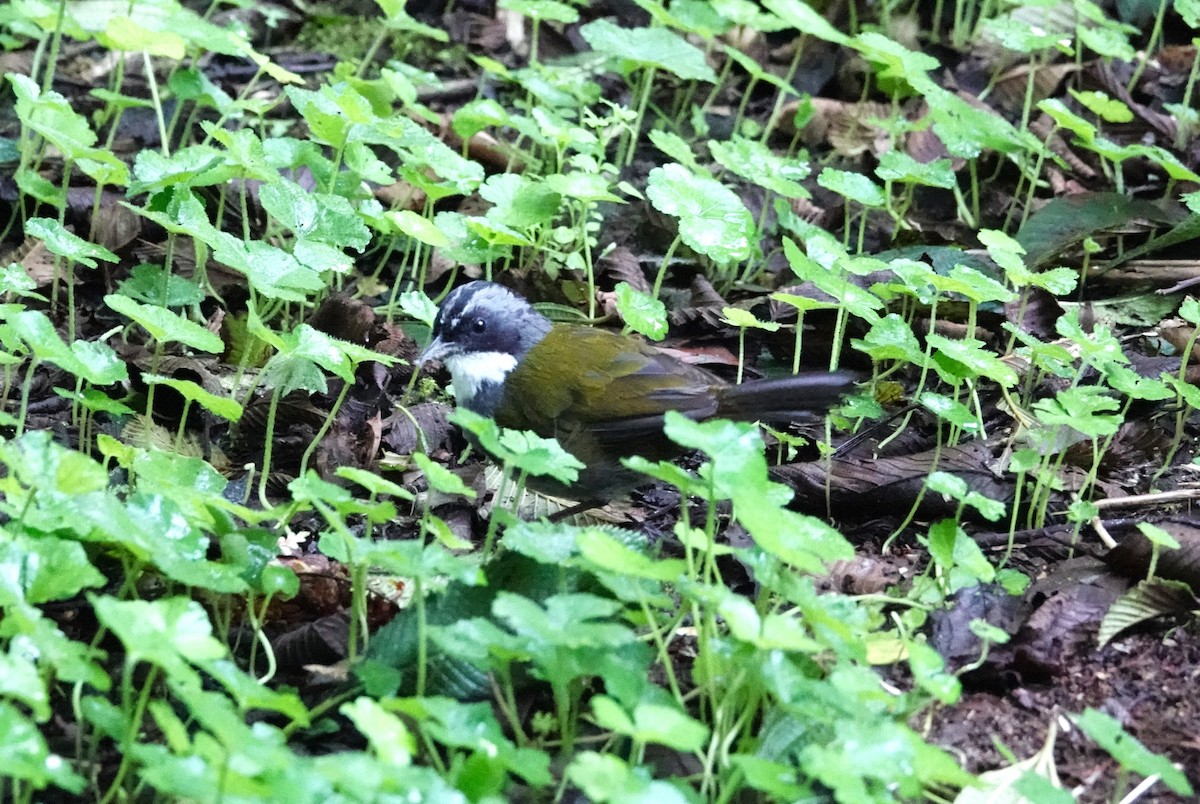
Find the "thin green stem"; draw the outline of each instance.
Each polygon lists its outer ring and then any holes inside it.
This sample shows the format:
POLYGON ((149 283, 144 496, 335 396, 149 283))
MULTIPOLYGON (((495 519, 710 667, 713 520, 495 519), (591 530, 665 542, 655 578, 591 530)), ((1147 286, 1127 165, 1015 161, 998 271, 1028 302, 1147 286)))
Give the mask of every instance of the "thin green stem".
POLYGON ((342 387, 330 411, 302 456, 300 468, 301 477, 306 473, 311 456, 317 447, 325 437, 332 426, 341 407, 353 384, 353 380, 344 382, 342 387))
POLYGON ((148 86, 152 101, 161 142, 161 149, 164 156, 170 157, 170 149, 166 123, 162 108, 162 104, 158 88, 157 80, 154 73, 153 63, 147 51, 143 50, 144 67, 148 86))
POLYGON ((641 89, 636 119, 630 130, 630 136, 628 146, 622 164, 628 166, 632 163, 639 140, 640 134, 645 122, 645 114, 652 90, 654 79, 656 75, 656 68, 648 66, 642 74, 641 89))
POLYGON ((651 295, 653 298, 658 299, 659 295, 670 261, 681 241, 681 237, 677 235, 668 248, 664 256, 658 272, 656 276, 651 295))

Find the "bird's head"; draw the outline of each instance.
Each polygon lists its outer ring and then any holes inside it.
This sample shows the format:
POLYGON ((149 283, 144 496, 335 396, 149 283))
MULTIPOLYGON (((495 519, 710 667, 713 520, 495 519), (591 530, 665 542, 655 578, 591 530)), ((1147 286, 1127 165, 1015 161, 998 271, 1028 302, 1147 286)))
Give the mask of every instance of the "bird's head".
POLYGON ((452 291, 443 302, 435 319, 430 343, 417 359, 420 364, 441 361, 450 370, 458 404, 483 415, 492 415, 499 402, 505 379, 530 349, 549 333, 551 322, 538 312, 521 296, 500 285, 484 281, 474 281, 452 291))

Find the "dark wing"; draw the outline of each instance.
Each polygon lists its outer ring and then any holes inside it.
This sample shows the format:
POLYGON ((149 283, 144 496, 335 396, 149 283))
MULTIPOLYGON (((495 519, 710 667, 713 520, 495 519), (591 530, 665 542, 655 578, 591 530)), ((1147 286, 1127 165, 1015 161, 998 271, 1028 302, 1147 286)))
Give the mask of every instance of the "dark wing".
MULTIPOLYGON (((495 417, 502 426, 533 430, 542 435, 558 438, 569 451, 572 441, 593 439, 604 445, 623 445, 632 440, 661 436, 663 413, 673 409, 695 418, 707 418, 718 410, 714 387, 722 384, 705 370, 686 364, 645 344, 640 339, 600 329, 559 325, 531 350, 506 380, 506 395, 495 417)), ((626 454, 653 454, 660 451, 647 444, 647 450, 624 448, 626 454)))

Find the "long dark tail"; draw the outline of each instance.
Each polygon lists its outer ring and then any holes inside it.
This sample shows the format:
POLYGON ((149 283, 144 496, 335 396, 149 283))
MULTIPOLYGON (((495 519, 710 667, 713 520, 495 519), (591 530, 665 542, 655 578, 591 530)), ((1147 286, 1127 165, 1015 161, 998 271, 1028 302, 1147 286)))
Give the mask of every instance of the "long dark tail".
POLYGON ((743 420, 759 420, 781 422, 804 417, 813 412, 822 412, 837 404, 844 395, 853 389, 855 382, 863 380, 863 376, 847 371, 833 372, 812 372, 776 379, 758 380, 722 388, 719 394, 717 416, 743 420))

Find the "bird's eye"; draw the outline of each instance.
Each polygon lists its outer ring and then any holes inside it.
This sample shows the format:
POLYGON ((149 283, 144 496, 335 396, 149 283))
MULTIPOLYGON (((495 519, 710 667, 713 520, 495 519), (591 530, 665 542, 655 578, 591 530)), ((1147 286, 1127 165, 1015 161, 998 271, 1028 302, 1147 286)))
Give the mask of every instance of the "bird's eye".
POLYGON ((478 334, 483 333, 486 329, 486 321, 482 318, 477 318, 472 321, 471 325, 472 331, 478 334))

